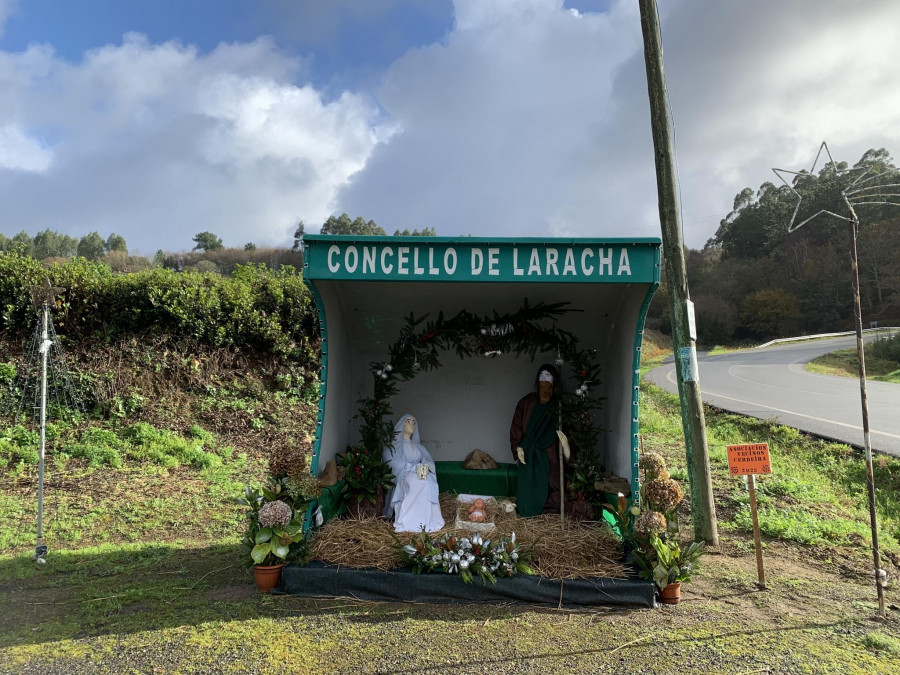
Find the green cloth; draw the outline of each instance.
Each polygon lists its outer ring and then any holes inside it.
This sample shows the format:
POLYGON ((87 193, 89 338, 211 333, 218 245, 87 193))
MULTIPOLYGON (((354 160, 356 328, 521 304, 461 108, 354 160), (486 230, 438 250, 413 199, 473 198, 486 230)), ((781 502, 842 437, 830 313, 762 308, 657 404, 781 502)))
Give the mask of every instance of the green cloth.
POLYGON ((517 470, 515 465, 511 463, 499 463, 496 469, 473 470, 464 468, 461 461, 435 461, 435 469, 439 488, 442 493, 451 492, 493 496, 499 499, 512 498, 516 496, 516 488, 517 470))
POLYGON ((557 439, 558 409, 555 401, 544 403, 538 401, 531 412, 521 444, 525 457, 525 464, 519 463, 518 468, 517 506, 520 516, 528 517, 541 514, 548 497, 548 478, 550 471, 550 461, 545 449, 554 444, 557 439))

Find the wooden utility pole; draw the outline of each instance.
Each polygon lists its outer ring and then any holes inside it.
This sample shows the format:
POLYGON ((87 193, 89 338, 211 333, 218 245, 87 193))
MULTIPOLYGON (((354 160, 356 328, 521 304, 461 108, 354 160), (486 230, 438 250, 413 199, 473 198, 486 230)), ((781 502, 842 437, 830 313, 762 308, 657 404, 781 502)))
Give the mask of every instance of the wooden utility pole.
POLYGON ((647 77, 654 148, 664 258, 672 324, 673 343, 685 441, 695 539, 718 546, 718 535, 698 372, 692 307, 690 303, 683 248, 674 163, 674 156, 663 65, 663 57, 656 0, 639 0, 647 77))

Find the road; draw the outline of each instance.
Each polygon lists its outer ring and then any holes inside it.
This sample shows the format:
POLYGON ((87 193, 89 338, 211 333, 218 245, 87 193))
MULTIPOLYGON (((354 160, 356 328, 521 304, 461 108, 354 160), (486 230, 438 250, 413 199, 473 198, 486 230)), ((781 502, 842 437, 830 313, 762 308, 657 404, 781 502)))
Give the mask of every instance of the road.
MULTIPOLYGON (((780 423, 814 434, 863 448, 862 414, 858 379, 823 375, 807 372, 803 364, 825 353, 855 347, 855 336, 835 338, 786 344, 717 355, 698 354, 700 383, 703 401, 719 408, 762 419, 775 419, 780 423)), ((900 456, 900 384, 869 381, 867 385, 871 445, 874 450, 900 456)), ((674 363, 669 363, 648 372, 645 378, 670 392, 677 393, 674 363)))

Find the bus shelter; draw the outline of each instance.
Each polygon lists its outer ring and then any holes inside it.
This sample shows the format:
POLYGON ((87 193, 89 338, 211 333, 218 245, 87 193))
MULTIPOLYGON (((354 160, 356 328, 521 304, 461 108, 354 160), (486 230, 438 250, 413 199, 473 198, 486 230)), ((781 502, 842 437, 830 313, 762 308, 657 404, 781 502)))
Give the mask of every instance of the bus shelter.
MULTIPOLYGON (((373 364, 389 362, 387 351, 410 316, 451 316, 463 310, 485 317, 513 314, 524 303, 566 303, 566 313, 554 319, 554 326, 569 332, 595 352, 601 375, 590 394, 604 398, 593 422, 603 429, 596 452, 606 469, 630 481, 633 500, 639 501, 638 465, 639 401, 639 372, 643 328, 648 306, 660 279, 660 240, 655 238, 625 239, 562 239, 306 235, 304 239, 304 276, 316 303, 322 338, 320 391, 312 467, 313 474, 348 446, 359 442, 358 401, 372 394, 373 364)), ((537 364, 562 360, 552 349, 529 357, 515 354, 485 353, 462 359, 450 351, 440 355, 443 366, 402 382, 390 402, 396 418, 409 411, 418 417, 421 440, 438 464, 438 483, 458 491, 485 492, 484 486, 453 472, 475 447, 490 454, 510 476, 514 473, 509 442, 510 422, 517 400, 532 388, 537 364)), ((565 389, 579 386, 578 373, 570 372, 564 360, 559 366, 565 389)), ((485 325, 481 331, 497 330, 497 326, 485 325)))

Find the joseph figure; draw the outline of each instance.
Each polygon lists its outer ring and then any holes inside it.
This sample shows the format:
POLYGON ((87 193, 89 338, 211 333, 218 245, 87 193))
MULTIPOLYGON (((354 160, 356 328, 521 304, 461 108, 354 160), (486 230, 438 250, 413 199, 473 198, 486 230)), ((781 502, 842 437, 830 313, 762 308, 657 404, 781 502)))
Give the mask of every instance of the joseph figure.
POLYGON ((517 508, 520 515, 528 517, 545 513, 559 513, 561 496, 560 489, 560 441, 565 459, 569 459, 569 448, 564 436, 559 432, 559 398, 561 387, 559 375, 555 367, 549 364, 544 364, 539 367, 532 392, 526 395, 518 401, 510 429, 510 445, 514 460, 517 464, 517 508))

